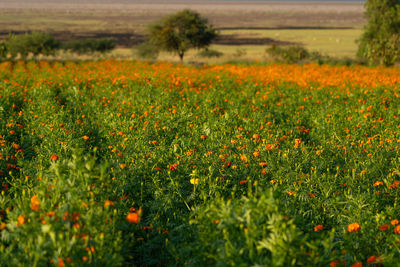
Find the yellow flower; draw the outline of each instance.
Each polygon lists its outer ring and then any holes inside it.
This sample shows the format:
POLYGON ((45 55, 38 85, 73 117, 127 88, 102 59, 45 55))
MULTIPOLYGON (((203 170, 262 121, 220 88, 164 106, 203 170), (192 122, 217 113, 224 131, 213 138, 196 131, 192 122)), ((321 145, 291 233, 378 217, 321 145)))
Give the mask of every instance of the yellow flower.
POLYGON ((191 180, 190 178, 190 183, 193 184, 199 184, 199 179, 197 178, 192 178, 191 180))

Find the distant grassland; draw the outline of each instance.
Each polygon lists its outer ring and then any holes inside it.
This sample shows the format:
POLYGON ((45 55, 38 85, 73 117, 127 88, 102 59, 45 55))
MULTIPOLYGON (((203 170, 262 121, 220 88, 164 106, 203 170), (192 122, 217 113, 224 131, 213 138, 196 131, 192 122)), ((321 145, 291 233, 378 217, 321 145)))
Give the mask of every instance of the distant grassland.
POLYGON ((339 57, 352 56, 356 53, 357 47, 356 41, 360 36, 363 30, 359 29, 272 29, 270 30, 226 30, 222 31, 222 34, 231 34, 246 35, 254 37, 267 37, 278 40, 298 43, 305 46, 308 50, 315 51, 332 56, 339 57))

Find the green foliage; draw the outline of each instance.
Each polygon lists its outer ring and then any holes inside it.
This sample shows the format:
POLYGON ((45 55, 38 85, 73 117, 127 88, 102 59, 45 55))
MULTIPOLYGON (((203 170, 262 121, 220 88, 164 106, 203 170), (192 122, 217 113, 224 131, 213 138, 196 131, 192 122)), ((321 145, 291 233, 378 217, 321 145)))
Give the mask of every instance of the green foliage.
POLYGON ((237 199, 233 198, 228 200, 218 197, 209 204, 198 208, 194 212, 190 222, 196 230, 191 242, 182 244, 177 248, 172 249, 181 257, 185 255, 194 255, 186 260, 185 265, 237 266, 294 266, 303 265, 307 263, 311 265, 315 262, 329 264, 330 258, 326 257, 333 246, 332 235, 326 235, 319 239, 318 243, 313 241, 311 236, 307 235, 297 228, 293 220, 285 216, 277 194, 270 190, 261 190, 257 193, 237 199), (307 250, 314 246, 319 246, 324 253, 320 255, 307 255, 307 250))
POLYGON ((303 47, 299 46, 292 46, 284 47, 273 45, 271 47, 266 50, 267 54, 274 58, 276 60, 280 62, 291 63, 298 63, 306 59, 309 59, 311 55, 310 54, 308 50, 303 47))
POLYGON ((158 57, 159 53, 159 49, 156 46, 149 42, 144 42, 146 43, 143 43, 134 47, 134 53, 140 58, 145 59, 149 59, 154 60, 158 57))
POLYGON ((53 55, 59 47, 59 42, 55 40, 53 36, 47 33, 37 32, 33 32, 29 34, 19 35, 10 35, 6 43, 7 47, 7 51, 13 59, 19 56, 23 59, 26 59, 30 54, 35 57, 39 55, 43 55, 47 56, 49 55, 53 55))
POLYGON ((185 52, 193 47, 199 49, 207 46, 217 37, 217 33, 211 25, 208 25, 208 21, 206 18, 202 18, 197 12, 186 9, 175 14, 166 17, 149 27, 150 42, 161 50, 178 54, 182 62, 185 52))
POLYGON ((92 54, 97 52, 102 53, 106 53, 110 51, 115 48, 115 41, 111 39, 105 38, 97 39, 91 38, 87 38, 89 39, 78 40, 74 40, 68 41, 62 44, 62 49, 75 53, 80 54, 92 54))
POLYGON ((364 29, 364 33, 359 41, 359 45, 358 56, 368 61, 369 64, 375 64, 392 65, 400 60, 400 0, 367 0, 365 4, 366 8, 366 15, 368 22, 364 29))
POLYGON ((7 46, 5 42, 0 42, 0 60, 3 60, 7 58, 8 50, 7 51, 7 46))
POLYGON ((337 58, 331 57, 324 55, 322 55, 318 52, 310 52, 305 48, 301 46, 289 46, 285 47, 273 45, 265 51, 275 62, 289 63, 288 64, 315 62, 319 64, 342 65, 346 65, 347 66, 357 64, 364 64, 363 60, 356 60, 349 58, 337 58))
POLYGON ((218 58, 222 56, 223 54, 223 53, 217 50, 209 49, 207 48, 203 50, 198 53, 199 56, 201 57, 210 58, 214 58, 212 57, 218 58))

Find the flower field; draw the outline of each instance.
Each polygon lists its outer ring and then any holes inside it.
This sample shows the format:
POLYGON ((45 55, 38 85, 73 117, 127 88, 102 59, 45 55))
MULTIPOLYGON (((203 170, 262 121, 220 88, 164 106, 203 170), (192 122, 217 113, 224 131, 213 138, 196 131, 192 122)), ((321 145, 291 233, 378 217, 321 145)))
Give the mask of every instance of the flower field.
POLYGON ((400 98, 400 68, 345 67, 322 65, 219 65, 198 67, 172 64, 119 61, 79 62, 43 62, 0 62, 0 266, 297 266, 395 266, 400 260, 400 98))

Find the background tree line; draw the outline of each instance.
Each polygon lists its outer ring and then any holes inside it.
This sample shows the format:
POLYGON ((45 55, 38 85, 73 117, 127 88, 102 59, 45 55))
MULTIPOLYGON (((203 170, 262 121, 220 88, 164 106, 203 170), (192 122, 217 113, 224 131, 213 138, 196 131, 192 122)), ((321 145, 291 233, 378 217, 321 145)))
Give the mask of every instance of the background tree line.
POLYGON ((5 60, 14 60, 19 57, 20 59, 24 60, 31 56, 35 58, 40 55, 48 56, 53 55, 58 51, 61 50, 67 51, 79 54, 105 53, 115 48, 115 44, 114 40, 105 38, 97 39, 92 38, 81 40, 74 40, 63 42, 58 41, 50 33, 36 32, 17 35, 10 34, 7 40, 0 42, 0 59, 5 60))

